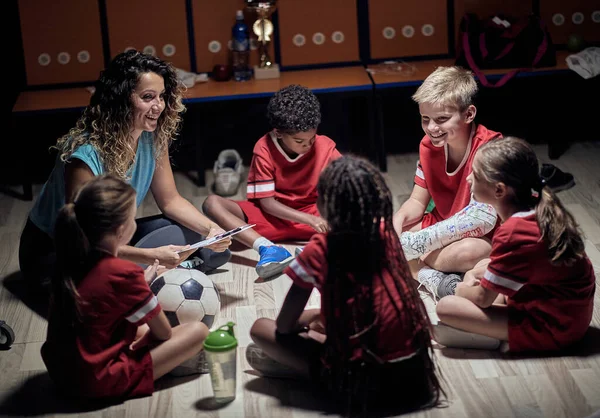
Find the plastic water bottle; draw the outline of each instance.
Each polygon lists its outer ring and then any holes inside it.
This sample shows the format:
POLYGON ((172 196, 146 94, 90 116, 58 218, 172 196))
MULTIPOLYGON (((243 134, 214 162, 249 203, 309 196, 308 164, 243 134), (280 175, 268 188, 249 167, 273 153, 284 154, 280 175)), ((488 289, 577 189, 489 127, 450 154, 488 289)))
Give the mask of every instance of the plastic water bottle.
POLYGON ((227 324, 210 333, 204 343, 204 348, 209 367, 215 402, 220 403, 228 403, 235 399, 236 395, 237 369, 237 350, 238 342, 235 337, 233 328, 235 324, 229 321, 227 324))
POLYGON ((236 22, 232 29, 232 64, 234 79, 237 81, 243 81, 250 80, 252 73, 249 64, 250 45, 249 38, 249 30, 244 20, 244 16, 242 10, 238 10, 236 13, 236 22))

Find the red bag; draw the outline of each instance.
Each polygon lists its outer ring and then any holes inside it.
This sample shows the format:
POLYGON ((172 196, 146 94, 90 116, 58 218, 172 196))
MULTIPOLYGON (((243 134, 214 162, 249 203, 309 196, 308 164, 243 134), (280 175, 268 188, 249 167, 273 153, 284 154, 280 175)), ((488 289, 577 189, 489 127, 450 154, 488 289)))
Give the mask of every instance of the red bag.
POLYGON ((486 19, 479 19, 475 14, 466 14, 462 19, 458 39, 458 51, 456 64, 471 69, 479 79, 482 85, 488 87, 500 87, 515 76, 518 72, 532 68, 556 66, 556 52, 547 29, 539 17, 532 15, 520 20, 501 16, 496 16, 486 19), (493 84, 489 81, 481 69, 507 68, 512 69, 493 84))

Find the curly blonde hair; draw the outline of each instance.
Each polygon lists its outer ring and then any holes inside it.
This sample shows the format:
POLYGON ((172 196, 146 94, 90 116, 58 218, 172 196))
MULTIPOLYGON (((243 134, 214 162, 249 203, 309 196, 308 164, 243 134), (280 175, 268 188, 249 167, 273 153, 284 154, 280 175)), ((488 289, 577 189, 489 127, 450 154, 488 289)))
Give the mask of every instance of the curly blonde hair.
POLYGON ((181 115, 185 110, 182 100, 182 88, 172 65, 156 57, 133 50, 129 50, 116 56, 106 69, 102 71, 95 85, 95 91, 88 105, 74 127, 57 141, 54 147, 59 151, 60 159, 66 163, 77 148, 88 143, 95 147, 107 172, 124 179, 135 160, 136 151, 132 145, 131 131, 133 122, 133 108, 132 95, 138 85, 141 75, 153 72, 163 77, 165 88, 164 98, 165 108, 159 117, 157 129, 153 132, 154 154, 156 162, 167 151, 171 143, 177 137, 182 119, 181 115))

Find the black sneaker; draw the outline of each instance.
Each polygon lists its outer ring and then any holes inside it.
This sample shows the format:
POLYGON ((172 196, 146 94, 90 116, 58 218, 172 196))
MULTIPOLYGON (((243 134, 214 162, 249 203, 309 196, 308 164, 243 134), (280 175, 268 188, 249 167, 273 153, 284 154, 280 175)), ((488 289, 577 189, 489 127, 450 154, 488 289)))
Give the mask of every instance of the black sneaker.
POLYGON ((551 164, 547 164, 543 163, 541 171, 541 176, 545 181, 547 186, 555 193, 560 191, 569 189, 575 185, 574 176, 570 173, 564 172, 555 166, 551 164))

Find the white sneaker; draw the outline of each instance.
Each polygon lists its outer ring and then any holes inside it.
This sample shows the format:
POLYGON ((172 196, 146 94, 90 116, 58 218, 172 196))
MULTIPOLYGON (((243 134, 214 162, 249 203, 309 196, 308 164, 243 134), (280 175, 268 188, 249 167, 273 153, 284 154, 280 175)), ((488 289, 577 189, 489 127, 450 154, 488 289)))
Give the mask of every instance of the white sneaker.
POLYGON ((251 367, 266 377, 281 378, 297 378, 302 375, 297 370, 278 362, 266 355, 260 347, 254 343, 250 343, 246 349, 246 360, 251 367))
POLYGON ((179 365, 169 372, 168 374, 175 377, 180 377, 198 374, 204 374, 209 373, 209 368, 207 360, 204 351, 202 351, 197 354, 179 365))
POLYGON ((241 179, 241 175, 243 170, 242 159, 239 153, 233 149, 227 149, 222 151, 221 151, 214 165, 214 174, 215 178, 214 189, 215 193, 221 196, 230 196, 236 194, 239 187, 241 179))

